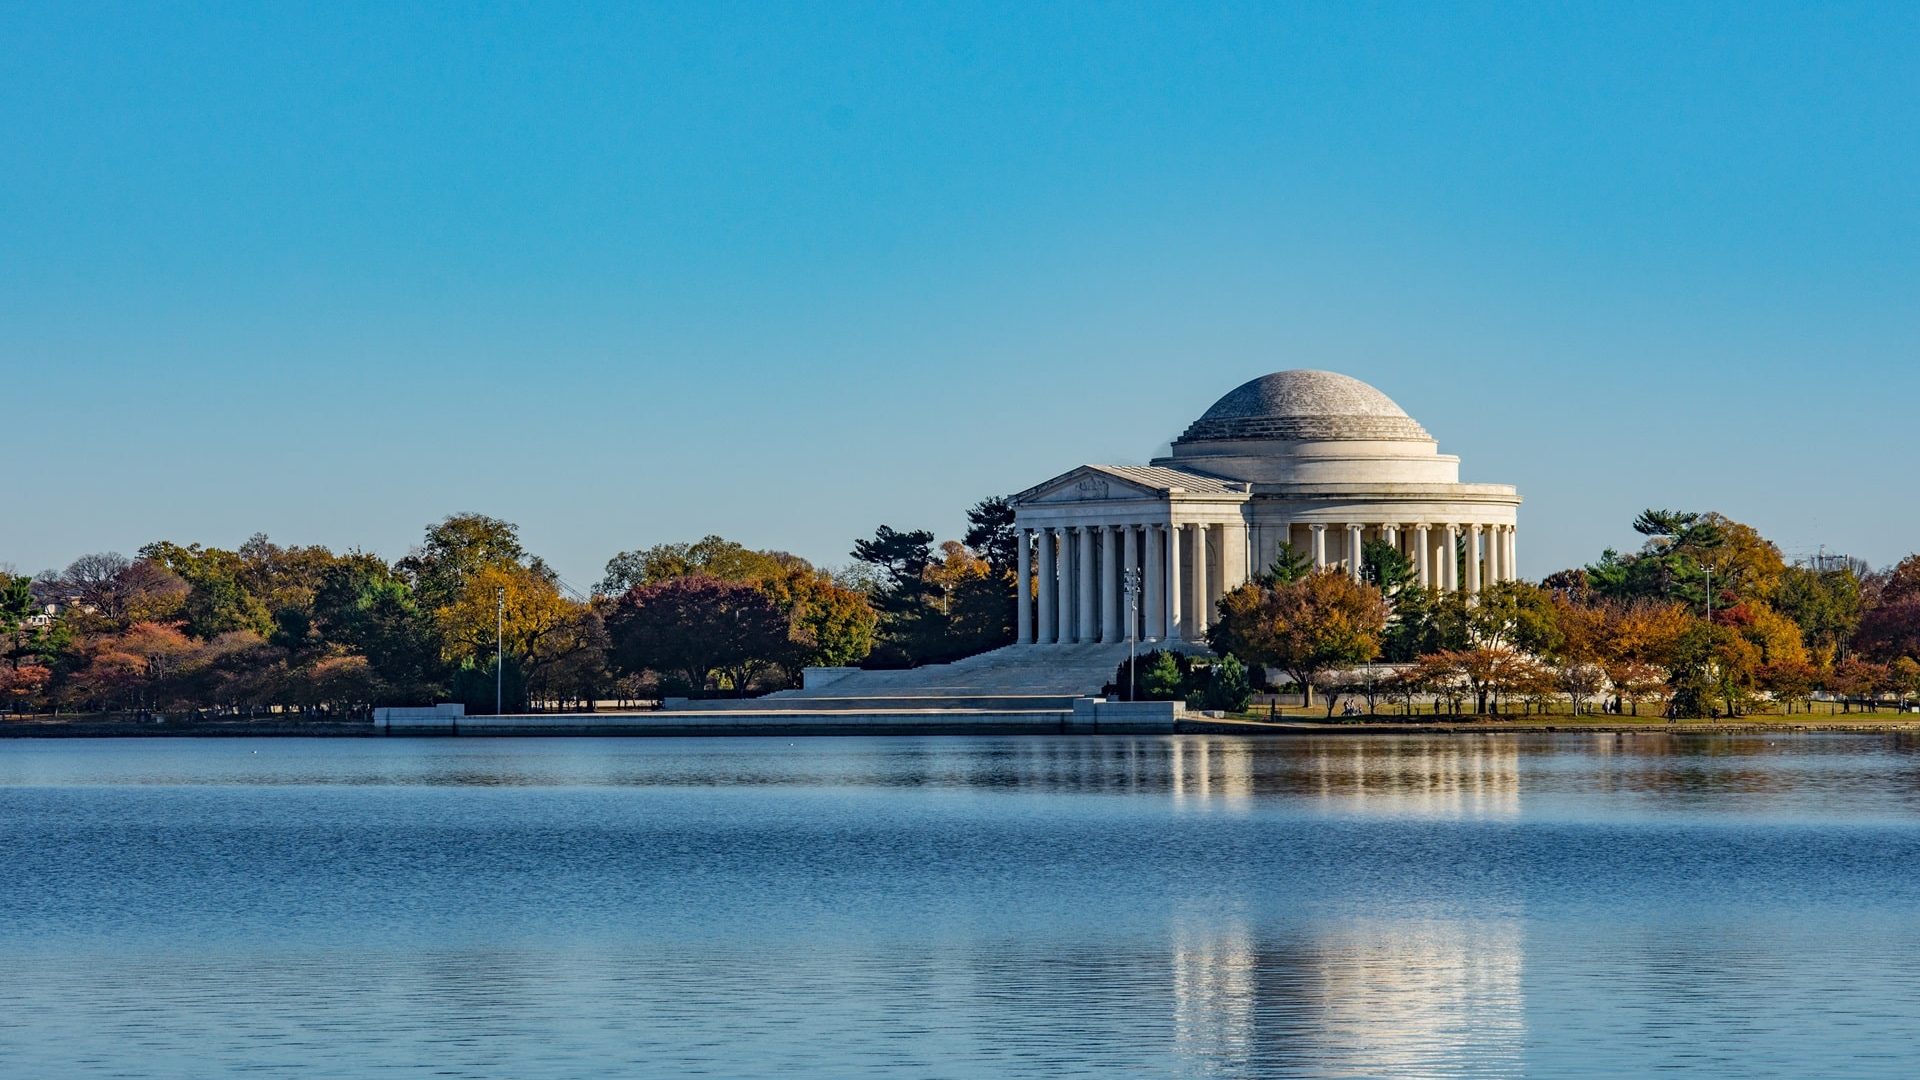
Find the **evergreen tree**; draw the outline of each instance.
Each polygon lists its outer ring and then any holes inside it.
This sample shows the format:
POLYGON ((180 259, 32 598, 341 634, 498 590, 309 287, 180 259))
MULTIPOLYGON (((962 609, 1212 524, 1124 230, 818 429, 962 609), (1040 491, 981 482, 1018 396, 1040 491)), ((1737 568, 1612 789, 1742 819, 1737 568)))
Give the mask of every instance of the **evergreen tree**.
POLYGON ((1290 542, 1283 541, 1278 548, 1274 559, 1267 570, 1262 576, 1262 580, 1271 585, 1287 585, 1302 579, 1313 572, 1313 563, 1311 555, 1297 548, 1290 542))

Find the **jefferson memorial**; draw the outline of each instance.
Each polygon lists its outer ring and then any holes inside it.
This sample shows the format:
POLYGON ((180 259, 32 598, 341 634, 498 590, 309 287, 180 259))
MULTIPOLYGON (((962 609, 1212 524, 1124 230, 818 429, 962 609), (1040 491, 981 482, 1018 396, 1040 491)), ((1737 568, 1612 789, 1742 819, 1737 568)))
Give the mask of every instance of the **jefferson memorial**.
POLYGON ((1459 482, 1459 457, 1439 454, 1435 439, 1385 394, 1364 382, 1330 371, 1288 370, 1253 379, 1223 396, 1171 444, 1171 454, 1144 466, 1084 465, 1012 497, 1019 536, 1019 644, 1112 643, 1127 640, 1128 576, 1139 580, 1136 639, 1172 643, 1200 641, 1218 599, 1270 565, 1284 541, 1311 555, 1314 565, 1360 575, 1363 544, 1384 540, 1408 557, 1421 586, 1477 593, 1484 584, 1515 578, 1515 527, 1520 497, 1511 485, 1459 482))

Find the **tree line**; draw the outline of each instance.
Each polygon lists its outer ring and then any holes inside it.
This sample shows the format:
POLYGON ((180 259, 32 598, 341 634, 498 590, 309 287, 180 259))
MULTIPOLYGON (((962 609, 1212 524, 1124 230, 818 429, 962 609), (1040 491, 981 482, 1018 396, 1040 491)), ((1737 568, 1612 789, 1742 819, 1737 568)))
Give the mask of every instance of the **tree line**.
POLYGON ((829 571, 785 552, 754 550, 718 536, 621 552, 607 562, 604 578, 588 593, 575 592, 543 560, 524 548, 515 524, 480 514, 455 514, 427 528, 419 546, 393 563, 364 552, 278 544, 259 534, 233 550, 158 540, 133 554, 84 554, 63 569, 30 576, 0 572, 0 711, 357 715, 376 705, 458 700, 474 712, 492 712, 498 687, 508 711, 670 695, 743 694, 790 686, 809 665, 905 666, 957 658, 1011 641, 1014 603, 1012 511, 1003 499, 988 499, 973 507, 965 540, 936 545, 933 533, 882 528, 856 543, 848 567, 829 571))
POLYGON ((1543 711, 1556 705, 1637 714, 1644 708, 1666 716, 1738 716, 1765 705, 1804 710, 1817 690, 1829 692, 1843 705, 1920 696, 1920 555, 1876 572, 1857 562, 1809 567, 1787 564, 1776 546, 1751 527, 1719 514, 1648 510, 1632 526, 1644 539, 1637 552, 1606 551, 1592 564, 1555 573, 1538 583, 1497 582, 1473 596, 1418 587, 1406 558, 1388 544, 1366 545, 1360 581, 1339 572, 1312 572, 1308 561, 1286 546, 1267 572, 1223 597, 1208 635, 1209 647, 1258 669, 1277 670, 1309 697, 1318 690, 1331 717, 1342 694, 1363 699, 1370 713, 1385 703, 1411 715, 1417 707, 1457 714, 1543 711))
MULTIPOLYGON (((591 591, 578 593, 522 544, 514 524, 479 514, 457 514, 426 528, 421 543, 400 560, 253 538, 234 550, 155 541, 133 555, 91 554, 38 576, 0 574, 0 708, 18 711, 199 711, 231 716, 286 711, 349 716, 376 705, 452 700, 490 712, 498 683, 509 710, 677 695, 751 694, 793 685, 807 665, 894 667, 949 661, 1013 641, 1019 546, 1008 501, 991 497, 973 506, 961 540, 883 525, 853 544, 848 565, 834 569, 714 536, 616 553, 591 591)), ((1819 689, 1855 701, 1920 695, 1920 555, 1886 568, 1792 565, 1755 529, 1718 514, 1648 511, 1633 523, 1641 546, 1530 582, 1494 583, 1475 597, 1418 587, 1405 556, 1381 542, 1365 547, 1361 579, 1313 570, 1304 554, 1285 547, 1267 570, 1220 600, 1207 642, 1232 665, 1147 654, 1138 677, 1122 669, 1113 692, 1188 698, 1206 707, 1237 708, 1270 670, 1333 707, 1342 698, 1458 712, 1533 710, 1554 704, 1692 715, 1738 715, 1766 702, 1799 709, 1819 689)))

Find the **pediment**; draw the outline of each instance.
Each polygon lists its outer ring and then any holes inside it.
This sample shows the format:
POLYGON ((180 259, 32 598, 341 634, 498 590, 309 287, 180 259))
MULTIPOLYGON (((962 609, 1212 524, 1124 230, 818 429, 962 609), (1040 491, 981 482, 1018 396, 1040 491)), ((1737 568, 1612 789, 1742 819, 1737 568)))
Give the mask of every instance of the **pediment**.
POLYGON ((1153 497, 1164 493, 1159 489, 1113 475, 1091 466, 1082 466, 1019 493, 1012 501, 1018 505, 1097 502, 1118 499, 1135 499, 1153 497))

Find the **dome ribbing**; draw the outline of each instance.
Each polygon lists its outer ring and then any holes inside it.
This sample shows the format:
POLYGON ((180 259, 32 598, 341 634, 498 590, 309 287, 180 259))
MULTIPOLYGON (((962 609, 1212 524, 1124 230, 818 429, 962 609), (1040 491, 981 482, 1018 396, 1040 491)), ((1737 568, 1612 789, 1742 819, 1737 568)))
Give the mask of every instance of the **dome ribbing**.
POLYGON ((1250 381, 1225 394, 1175 442, 1226 440, 1293 440, 1432 441, 1428 433, 1381 391, 1359 380, 1333 372, 1300 369, 1277 372, 1250 381))

